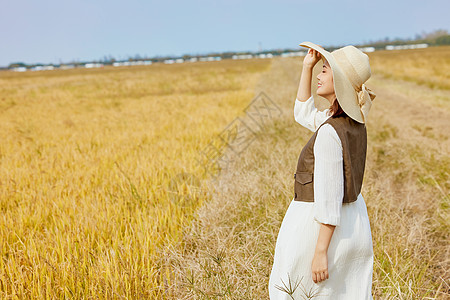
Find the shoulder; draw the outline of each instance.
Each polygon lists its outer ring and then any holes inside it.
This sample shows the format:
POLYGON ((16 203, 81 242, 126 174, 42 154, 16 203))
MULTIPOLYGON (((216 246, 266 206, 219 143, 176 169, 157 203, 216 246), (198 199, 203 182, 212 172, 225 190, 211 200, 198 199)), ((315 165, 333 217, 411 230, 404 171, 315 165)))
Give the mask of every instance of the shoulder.
POLYGON ((334 126, 336 130, 340 131, 338 130, 349 128, 365 128, 365 124, 364 123, 360 123, 354 120, 348 116, 341 116, 337 117, 332 117, 326 122, 334 126))
POLYGON ((317 128, 319 128, 322 124, 327 123, 328 123, 331 118, 330 112, 330 108, 327 108, 321 111, 317 111, 316 122, 317 124, 317 128))

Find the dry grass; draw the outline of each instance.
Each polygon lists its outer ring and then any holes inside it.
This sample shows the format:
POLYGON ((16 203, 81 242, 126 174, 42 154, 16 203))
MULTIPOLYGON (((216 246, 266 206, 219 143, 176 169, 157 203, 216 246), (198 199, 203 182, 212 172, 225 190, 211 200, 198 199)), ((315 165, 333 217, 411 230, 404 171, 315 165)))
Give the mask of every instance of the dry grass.
MULTIPOLYGON (((16 74, 0 73, 0 111, 2 118, 0 154, 1 172, 0 208, 2 212, 0 232, 2 242, 0 266, 1 298, 83 298, 226 299, 268 299, 267 287, 278 230, 293 194, 293 172, 299 152, 312 134, 294 121, 292 112, 301 68, 301 58, 278 58, 271 60, 238 61, 113 69, 16 74), (207 144, 237 116, 250 123, 243 111, 252 98, 263 90, 282 110, 282 115, 273 120, 239 156, 227 151, 220 153, 236 159, 221 174, 217 182, 205 177, 195 160, 207 144), (188 185, 181 185, 174 195, 171 182, 179 172, 188 172, 201 181, 201 188, 192 193, 188 185)), ((450 144, 448 128, 450 109, 448 72, 435 73, 431 67, 437 59, 448 71, 448 47, 423 49, 425 63, 419 67, 412 62, 419 52, 405 51, 395 59, 395 52, 378 52, 370 55, 374 75, 367 85, 377 93, 368 125, 368 159, 362 194, 366 200, 373 234, 375 258, 373 287, 374 299, 446 299, 450 296, 449 277, 449 202, 450 144)))
POLYGON ((188 225, 196 206, 201 205, 204 195, 180 208, 165 188, 179 172, 188 170, 201 179, 203 175, 194 160, 202 147, 244 108, 253 96, 253 85, 270 64, 267 60, 253 61, 230 61, 176 65, 157 65, 119 69, 75 70, 19 74, 6 72, 0 73, 0 137, 2 141, 0 148, 0 208, 2 216, 0 220, 1 257, 0 264, 0 298, 76 298, 160 298, 164 290, 164 282, 170 285, 170 269, 164 269, 157 263, 164 245, 178 242, 181 229, 188 225))
POLYGON ((371 62, 372 70, 374 74, 384 75, 387 79, 400 79, 427 86, 433 88, 445 90, 447 93, 450 88, 450 59, 449 54, 450 50, 450 46, 440 46, 420 49, 408 50, 393 50, 377 51, 369 54, 371 62))
MULTIPOLYGON (((450 227, 449 204, 450 143, 448 128, 450 117, 450 100, 448 94, 415 82, 390 79, 375 73, 367 84, 377 93, 368 127, 368 159, 362 194, 366 200, 373 235, 375 256, 373 286, 374 299, 448 299, 450 295, 450 250, 448 246, 450 227)), ((183 243, 167 249, 165 264, 173 266, 176 271, 176 283, 172 287, 176 299, 268 299, 267 287, 278 230, 293 193, 292 172, 301 149, 312 134, 294 121, 292 111, 301 68, 299 59, 274 59, 271 71, 262 78, 255 93, 264 90, 283 110, 283 116, 275 120, 268 129, 258 132, 258 138, 246 151, 236 158, 236 163, 221 176, 219 182, 210 181, 203 184, 212 192, 212 199, 196 212, 197 217, 190 228, 185 228, 183 243)), ((372 64, 374 69, 381 68, 375 60, 372 64)), ((448 80, 441 85, 449 85, 448 80)))

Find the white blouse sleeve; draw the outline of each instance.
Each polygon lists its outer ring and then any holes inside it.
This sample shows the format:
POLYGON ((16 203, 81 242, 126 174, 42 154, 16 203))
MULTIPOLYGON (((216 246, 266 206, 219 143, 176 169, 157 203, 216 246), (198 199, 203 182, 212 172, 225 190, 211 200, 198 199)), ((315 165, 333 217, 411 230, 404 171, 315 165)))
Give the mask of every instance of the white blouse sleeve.
POLYGON ((333 126, 329 124, 324 124, 319 130, 317 134, 314 146, 314 154, 315 158, 314 163, 314 218, 317 222, 327 224, 338 226, 340 223, 341 210, 344 194, 343 153, 341 141, 333 126))
POLYGON ((294 108, 294 119, 300 124, 311 131, 315 132, 320 125, 328 118, 327 113, 330 109, 328 108, 323 111, 319 111, 315 106, 314 100, 312 94, 309 99, 305 101, 299 101, 296 97, 294 108))

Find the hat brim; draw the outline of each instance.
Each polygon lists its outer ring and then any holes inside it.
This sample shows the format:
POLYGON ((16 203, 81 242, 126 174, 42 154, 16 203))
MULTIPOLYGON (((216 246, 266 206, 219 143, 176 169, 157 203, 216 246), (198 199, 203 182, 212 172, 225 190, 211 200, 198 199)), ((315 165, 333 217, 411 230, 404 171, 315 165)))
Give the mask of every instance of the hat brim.
POLYGON ((339 103, 342 108, 346 114, 356 121, 360 123, 364 123, 364 119, 361 111, 359 106, 358 95, 356 91, 342 69, 337 62, 333 55, 318 45, 310 42, 301 42, 300 46, 313 49, 317 51, 321 54, 323 58, 327 60, 332 70, 335 93, 339 103))

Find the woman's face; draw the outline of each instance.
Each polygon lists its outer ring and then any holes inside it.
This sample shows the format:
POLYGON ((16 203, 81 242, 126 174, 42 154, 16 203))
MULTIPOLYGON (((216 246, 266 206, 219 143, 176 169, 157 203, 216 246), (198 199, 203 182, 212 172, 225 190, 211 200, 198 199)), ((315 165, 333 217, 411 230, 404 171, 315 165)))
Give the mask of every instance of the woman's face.
POLYGON ((329 100, 330 104, 332 104, 336 97, 334 87, 333 76, 331 68, 327 61, 323 58, 323 65, 321 73, 317 76, 318 82, 317 95, 321 96, 329 100))

